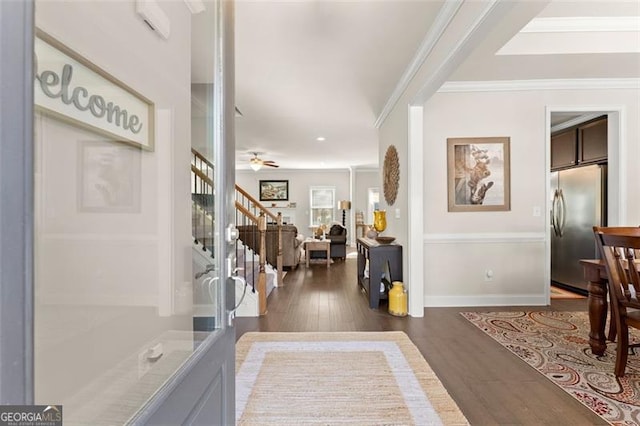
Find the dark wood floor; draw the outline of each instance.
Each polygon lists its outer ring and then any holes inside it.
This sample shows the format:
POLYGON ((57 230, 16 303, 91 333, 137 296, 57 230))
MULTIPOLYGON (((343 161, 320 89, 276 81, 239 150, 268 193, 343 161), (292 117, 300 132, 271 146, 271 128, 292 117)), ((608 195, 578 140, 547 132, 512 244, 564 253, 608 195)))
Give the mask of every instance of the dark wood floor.
POLYGON ((285 287, 274 290, 268 300, 268 315, 258 318, 240 318, 236 319, 237 337, 248 331, 381 331, 400 330, 406 332, 423 355, 472 425, 606 425, 606 423, 535 370, 519 359, 459 315, 460 311, 521 310, 586 310, 586 300, 565 300, 553 301, 551 307, 443 308, 425 308, 424 318, 394 317, 386 312, 386 302, 377 310, 370 309, 366 298, 356 284, 356 259, 349 259, 343 262, 336 262, 328 269, 323 265, 312 265, 307 269, 303 265, 285 275, 285 287))

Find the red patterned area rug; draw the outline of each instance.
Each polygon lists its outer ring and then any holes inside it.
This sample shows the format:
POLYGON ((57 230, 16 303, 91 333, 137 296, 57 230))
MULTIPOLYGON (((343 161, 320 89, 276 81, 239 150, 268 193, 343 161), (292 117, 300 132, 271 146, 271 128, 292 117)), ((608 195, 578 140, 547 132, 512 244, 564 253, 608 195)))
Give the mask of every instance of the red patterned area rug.
MULTIPOLYGON (((494 339, 608 422, 614 425, 640 425, 640 354, 629 355, 625 376, 617 379, 613 373, 615 359, 615 343, 609 342, 604 356, 592 355, 588 342, 589 324, 587 312, 561 312, 545 311, 541 312, 461 312, 464 317, 494 339)), ((631 340, 640 342, 640 333, 634 333, 631 340)))

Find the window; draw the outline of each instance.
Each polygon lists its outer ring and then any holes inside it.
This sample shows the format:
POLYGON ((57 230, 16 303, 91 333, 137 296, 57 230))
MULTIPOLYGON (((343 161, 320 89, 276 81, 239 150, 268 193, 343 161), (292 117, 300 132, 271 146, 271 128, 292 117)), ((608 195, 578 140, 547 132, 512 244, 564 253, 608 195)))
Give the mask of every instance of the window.
POLYGON ((328 227, 334 220, 335 194, 335 187, 328 187, 310 187, 310 221, 311 226, 327 225, 328 227))

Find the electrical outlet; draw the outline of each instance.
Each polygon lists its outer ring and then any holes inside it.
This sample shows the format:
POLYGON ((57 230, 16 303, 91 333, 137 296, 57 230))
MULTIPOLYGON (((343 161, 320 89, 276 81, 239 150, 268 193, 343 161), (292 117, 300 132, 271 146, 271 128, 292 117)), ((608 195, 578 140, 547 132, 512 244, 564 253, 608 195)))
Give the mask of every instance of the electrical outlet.
POLYGON ((485 272, 485 278, 484 276, 485 281, 492 281, 494 274, 494 273, 491 269, 487 269, 485 272))
POLYGON ((536 217, 540 217, 541 215, 541 210, 540 206, 534 206, 533 209, 533 216, 536 217))

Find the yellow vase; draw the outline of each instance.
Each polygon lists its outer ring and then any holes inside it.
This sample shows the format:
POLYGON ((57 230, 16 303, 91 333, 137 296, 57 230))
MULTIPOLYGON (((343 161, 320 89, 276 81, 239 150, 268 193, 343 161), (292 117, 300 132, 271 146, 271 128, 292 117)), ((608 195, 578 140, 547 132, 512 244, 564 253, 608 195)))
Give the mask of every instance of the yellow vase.
POLYGON ((374 229, 380 233, 386 229, 386 211, 384 210, 375 210, 374 213, 374 220, 373 225, 374 229))
POLYGON ((393 287, 389 290, 388 297, 388 307, 389 313, 395 316, 407 316, 407 294, 404 290, 403 283, 399 281, 393 281, 393 287))

